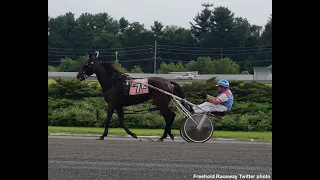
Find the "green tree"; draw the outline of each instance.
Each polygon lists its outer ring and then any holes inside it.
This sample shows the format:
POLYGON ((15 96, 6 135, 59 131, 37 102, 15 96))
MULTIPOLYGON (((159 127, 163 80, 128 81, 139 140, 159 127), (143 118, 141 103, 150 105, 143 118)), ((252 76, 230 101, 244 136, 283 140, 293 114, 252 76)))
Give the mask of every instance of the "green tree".
POLYGON ((48 72, 59 72, 59 68, 52 66, 48 66, 48 72))
POLYGON ((119 20, 119 32, 121 32, 123 34, 128 27, 129 25, 129 21, 127 20, 123 17, 119 20))
POLYGON ((137 65, 133 66, 133 67, 130 71, 130 73, 143 73, 142 68, 139 66, 135 66, 137 65))
POLYGON ((77 64, 78 65, 76 61, 75 61, 70 58, 63 58, 62 60, 61 58, 60 64, 58 68, 59 68, 59 72, 74 72, 79 70, 79 68, 77 68, 77 64))
POLYGON ((109 33, 115 35, 118 33, 119 29, 119 25, 118 21, 114 20, 108 13, 98 13, 94 15, 94 22, 93 26, 95 27, 95 32, 99 34, 102 31, 108 32, 109 33))
POLYGON ((197 62, 194 60, 189 61, 186 65, 186 67, 187 71, 198 71, 197 62))
MULTIPOLYGON (((96 35, 93 40, 93 47, 96 49, 112 49, 121 47, 121 45, 116 36, 108 31, 103 30, 96 34, 96 35)), ((106 56, 110 56, 111 54, 113 57, 114 51, 108 51, 110 52, 106 53, 106 56)))
POLYGON ((76 60, 74 60, 70 58, 62 58, 58 67, 48 66, 48 71, 63 72, 77 72, 88 59, 89 58, 87 54, 86 56, 81 56, 76 60))
POLYGON ((127 73, 127 72, 126 68, 122 67, 122 66, 117 59, 115 62, 114 60, 114 67, 119 71, 123 73, 127 73))
POLYGON ((196 40, 191 33, 189 29, 187 29, 180 27, 172 25, 169 26, 166 26, 165 30, 164 28, 164 33, 162 37, 158 42, 160 44, 159 47, 158 52, 159 56, 163 59, 176 60, 183 60, 185 61, 190 59, 191 58, 188 51, 189 48, 184 48, 186 47, 190 47, 198 45, 196 40))
POLYGON ((75 35, 75 31, 77 26, 77 22, 76 21, 73 13, 69 12, 64 15, 61 15, 55 18, 49 18, 48 16, 48 22, 49 34, 48 38, 51 43, 57 44, 64 48, 73 48, 76 43, 75 35))
POLYGON ((185 72, 186 70, 186 69, 183 64, 182 62, 179 62, 175 64, 172 62, 171 62, 168 64, 167 64, 163 62, 164 63, 161 63, 160 67, 157 72, 157 73, 162 74, 166 74, 170 72, 185 72))
POLYGON ((210 22, 210 18, 212 14, 212 10, 211 10, 208 8, 213 6, 213 4, 202 4, 203 7, 206 7, 200 12, 202 13, 198 13, 195 18, 192 19, 196 22, 194 23, 190 22, 191 26, 191 32, 200 44, 205 44, 207 43, 207 39, 209 35, 209 30, 211 26, 210 22))
POLYGON ((215 7, 211 17, 210 16, 211 32, 211 40, 216 43, 211 44, 214 45, 213 47, 225 48, 230 47, 235 47, 233 43, 232 44, 232 39, 233 35, 232 34, 232 30, 234 27, 234 19, 235 21, 234 13, 232 12, 226 7, 218 6, 220 7, 215 7))
POLYGON ((264 30, 262 34, 262 38, 265 45, 271 45, 272 43, 272 14, 271 14, 267 23, 264 28, 264 30))
POLYGON ((179 63, 178 61, 175 65, 175 69, 177 69, 174 71, 178 72, 182 72, 186 71, 186 68, 180 60, 179 63))
MULTIPOLYGON (((249 58, 254 58, 255 62, 254 66, 266 66, 271 64, 264 60, 272 60, 272 14, 264 27, 251 24, 245 18, 237 17, 227 8, 222 6, 213 8, 213 4, 202 4, 203 8, 193 19, 188 29, 174 25, 166 26, 159 21, 155 20, 150 30, 145 28, 140 22, 130 22, 123 17, 119 20, 115 20, 112 16, 107 13, 99 13, 93 14, 87 13, 83 13, 76 19, 72 11, 56 17, 48 17, 48 52, 49 66, 57 66, 53 61, 59 61, 63 58, 77 59, 81 56, 99 50, 100 52, 100 59, 104 61, 112 61, 115 57, 115 52, 118 52, 117 56, 122 62, 122 66, 126 69, 133 69, 134 65, 142 68, 144 72, 153 72, 153 66, 147 60, 154 57, 154 42, 157 37, 157 56, 163 60, 172 61, 180 60, 187 63, 186 67, 197 71, 198 63, 190 61, 203 56, 208 56, 212 58, 219 58, 224 57, 229 58, 241 65, 241 71, 252 71, 249 64, 244 61, 249 58), (264 46, 258 49, 252 48, 257 46, 264 46), (147 61, 136 61, 140 59, 147 61)), ((203 73, 208 73, 212 71, 200 64, 203 73)), ((157 61, 157 67, 160 67, 160 61, 157 61)))
POLYGON ((258 46, 262 45, 261 42, 261 36, 262 30, 262 26, 255 25, 251 25, 250 30, 250 34, 246 41, 246 42, 245 46, 248 47, 258 46))
POLYGON ((77 46, 76 47, 80 49, 80 48, 85 49, 94 47, 93 46, 93 42, 92 42, 95 36, 94 20, 95 16, 93 14, 87 13, 82 13, 76 21, 77 25, 75 32, 75 37, 77 42, 77 46))
POLYGON ((231 30, 231 35, 230 40, 234 45, 234 47, 245 47, 246 45, 247 40, 252 32, 250 30, 251 26, 247 19, 244 19, 240 17, 236 17, 238 18, 235 18, 233 27, 231 30))
MULTIPOLYGON (((129 23, 129 25, 121 36, 117 36, 122 38, 121 39, 121 43, 124 48, 123 54, 119 53, 118 57, 120 57, 121 56, 123 66, 127 68, 127 69, 131 69, 134 65, 138 65, 136 63, 131 60, 143 59, 147 59, 154 54, 153 53, 150 45, 155 43, 154 42, 154 38, 151 31, 145 29, 144 25, 139 23, 140 22, 131 22, 133 23, 129 23)), ((149 72, 153 69, 153 67, 149 65, 148 61, 141 61, 143 62, 139 62, 140 67, 144 69, 144 71, 149 72)))
POLYGON ((163 37, 162 36, 164 33, 163 29, 164 25, 160 22, 156 21, 154 21, 154 25, 151 26, 151 30, 156 39, 159 37, 163 37))
POLYGON ((239 74, 249 75, 250 73, 247 71, 243 71, 239 74))
POLYGON ((193 60, 187 64, 186 65, 188 71, 198 71, 198 73, 203 74, 214 74, 214 70, 212 62, 210 57, 198 57, 196 61, 196 62, 193 60))
POLYGON ((228 58, 221 58, 223 59, 218 59, 213 61, 212 63, 214 68, 214 74, 240 74, 240 66, 233 61, 232 59, 228 58))

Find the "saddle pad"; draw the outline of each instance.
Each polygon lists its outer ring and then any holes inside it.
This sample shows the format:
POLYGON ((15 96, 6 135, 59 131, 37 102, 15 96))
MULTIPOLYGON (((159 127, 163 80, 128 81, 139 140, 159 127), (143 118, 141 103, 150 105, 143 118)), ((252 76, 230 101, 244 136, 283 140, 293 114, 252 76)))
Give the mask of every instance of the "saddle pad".
POLYGON ((147 84, 148 82, 148 78, 143 78, 139 79, 134 79, 133 82, 130 83, 130 86, 129 95, 139 95, 149 93, 149 89, 148 87, 144 85, 139 83, 140 82, 147 84), (138 83, 135 83, 136 82, 138 83))

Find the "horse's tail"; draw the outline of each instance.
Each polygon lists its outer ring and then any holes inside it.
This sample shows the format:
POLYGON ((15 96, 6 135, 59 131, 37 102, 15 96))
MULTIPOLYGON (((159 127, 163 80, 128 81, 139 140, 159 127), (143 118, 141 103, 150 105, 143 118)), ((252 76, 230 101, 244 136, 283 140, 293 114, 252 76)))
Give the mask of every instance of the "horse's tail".
MULTIPOLYGON (((177 83, 173 81, 170 81, 171 84, 175 86, 174 87, 173 94, 183 99, 186 99, 185 93, 181 86, 177 83)), ((182 101, 181 102, 181 103, 185 108, 189 110, 191 108, 190 105, 182 101)))
POLYGON ((173 94, 179 96, 181 98, 185 98, 185 94, 183 90, 179 84, 173 81, 170 81, 171 84, 175 86, 174 87, 173 94))

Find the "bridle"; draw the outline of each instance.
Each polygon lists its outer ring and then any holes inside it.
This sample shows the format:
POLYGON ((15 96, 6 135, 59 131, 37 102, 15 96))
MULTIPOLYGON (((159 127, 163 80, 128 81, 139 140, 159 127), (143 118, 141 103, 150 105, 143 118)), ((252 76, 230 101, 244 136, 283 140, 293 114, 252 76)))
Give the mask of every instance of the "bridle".
MULTIPOLYGON (((88 68, 92 68, 93 66, 93 61, 98 61, 97 59, 99 55, 99 51, 94 52, 96 53, 95 59, 96 60, 91 60, 91 57, 90 59, 91 61, 89 62, 87 61, 84 63, 79 71, 77 76, 81 76, 81 79, 85 80, 85 79, 89 77, 85 72, 86 72, 88 68), (85 69, 82 67, 86 67, 85 69)), ((98 62, 101 63, 101 61, 98 62)))
MULTIPOLYGON (((97 50, 96 53, 97 55, 92 60, 90 57, 90 61, 86 61, 82 66, 82 67, 79 71, 77 77, 78 77, 82 80, 84 80, 89 77, 85 72, 90 68, 93 68, 93 65, 94 61, 100 64, 103 62, 97 59, 99 53, 97 50)), ((128 79, 128 75, 123 73, 116 72, 112 72, 114 73, 110 76, 112 77, 105 77, 109 80, 105 83, 107 84, 111 84, 110 82, 114 79, 123 79, 123 76, 126 79, 128 79)), ((110 88, 121 85, 119 84, 119 82, 108 87, 109 88, 110 88)), ((103 91, 105 91, 104 89, 103 91)), ((130 77, 129 78, 130 80, 130 77)))
POLYGON ((93 64, 93 62, 92 60, 89 64, 89 62, 85 62, 82 66, 82 67, 79 71, 77 77, 80 77, 82 81, 83 80, 84 80, 89 77, 85 72, 88 70, 86 69, 92 68, 93 64), (86 68, 83 68, 84 67, 86 68))

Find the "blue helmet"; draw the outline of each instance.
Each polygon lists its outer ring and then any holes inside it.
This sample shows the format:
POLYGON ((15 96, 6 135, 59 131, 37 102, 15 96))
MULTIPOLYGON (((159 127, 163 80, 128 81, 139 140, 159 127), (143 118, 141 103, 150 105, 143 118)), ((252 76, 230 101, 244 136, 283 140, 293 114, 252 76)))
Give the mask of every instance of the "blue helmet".
POLYGON ((229 88, 229 86, 230 86, 228 81, 224 79, 223 79, 219 81, 216 86, 221 86, 225 88, 229 88))

